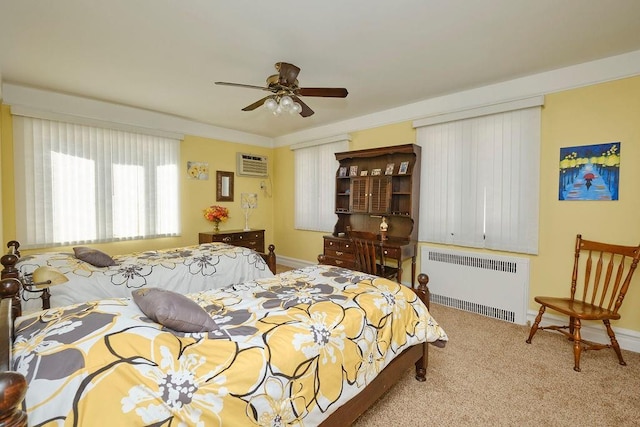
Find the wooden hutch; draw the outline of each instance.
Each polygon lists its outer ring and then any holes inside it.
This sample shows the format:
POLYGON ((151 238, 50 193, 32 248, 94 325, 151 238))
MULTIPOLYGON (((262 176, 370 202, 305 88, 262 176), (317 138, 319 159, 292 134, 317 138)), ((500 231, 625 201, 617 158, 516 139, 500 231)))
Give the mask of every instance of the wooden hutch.
MULTIPOLYGON (((347 234, 347 229, 377 232, 387 260, 394 260, 401 270, 403 260, 412 259, 412 285, 415 279, 415 260, 417 249, 417 239, 419 210, 421 146, 413 144, 392 146, 336 153, 335 155, 340 164, 335 179, 336 189, 335 212, 338 218, 332 235, 324 236, 324 263, 355 269, 355 254, 347 234), (387 239, 382 241, 380 234, 380 224, 384 216, 388 224, 387 239)), ((398 281, 402 280, 400 270, 398 281)))

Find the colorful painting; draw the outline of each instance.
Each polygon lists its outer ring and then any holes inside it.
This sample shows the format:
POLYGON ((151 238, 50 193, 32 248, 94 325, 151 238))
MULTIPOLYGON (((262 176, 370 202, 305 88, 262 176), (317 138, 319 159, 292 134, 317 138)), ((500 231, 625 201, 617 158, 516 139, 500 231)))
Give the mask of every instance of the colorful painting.
POLYGON ((601 144, 561 148, 560 152, 559 173, 559 200, 582 200, 605 201, 618 200, 620 155, 621 149, 621 142, 610 142, 601 144))

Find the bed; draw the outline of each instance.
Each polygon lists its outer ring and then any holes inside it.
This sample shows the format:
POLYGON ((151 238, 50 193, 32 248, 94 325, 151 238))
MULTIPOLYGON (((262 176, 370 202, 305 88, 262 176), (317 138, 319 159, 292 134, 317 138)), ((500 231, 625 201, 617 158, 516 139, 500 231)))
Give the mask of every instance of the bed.
MULTIPOLYGON (((179 333, 150 320, 132 298, 109 299, 51 309, 16 319, 14 341, 10 345, 10 324, 1 329, 5 335, 0 369, 7 371, 0 374, 0 390, 4 391, 0 406, 0 417, 22 426, 27 412, 30 426, 49 422, 73 425, 93 425, 97 419, 108 419, 111 425, 276 425, 323 426, 351 424, 414 364, 418 381, 425 381, 428 356, 427 342, 442 344, 449 338, 428 311, 427 275, 419 275, 419 287, 414 290, 389 280, 333 266, 317 265, 227 287, 188 294, 189 302, 198 304, 217 325, 209 332, 179 333), (24 407, 20 405, 28 382, 24 407)), ((10 302, 21 283, 9 277, 0 284, 2 320, 11 322, 10 302)))
POLYGON ((224 287, 247 280, 274 276, 276 260, 274 246, 270 245, 268 254, 260 254, 248 248, 219 243, 209 243, 179 248, 139 252, 123 255, 110 256, 94 249, 84 247, 74 248, 74 252, 43 252, 20 257, 19 242, 13 241, 8 244, 9 252, 15 254, 15 258, 5 258, 9 264, 15 261, 13 265, 5 265, 5 269, 13 270, 15 274, 9 277, 27 278, 39 267, 45 266, 52 267, 63 274, 69 280, 62 284, 50 287, 45 291, 32 292, 25 288, 21 292, 23 312, 28 313, 47 308, 59 307, 82 302, 106 298, 130 297, 132 289, 161 286, 182 293, 186 293, 224 287))

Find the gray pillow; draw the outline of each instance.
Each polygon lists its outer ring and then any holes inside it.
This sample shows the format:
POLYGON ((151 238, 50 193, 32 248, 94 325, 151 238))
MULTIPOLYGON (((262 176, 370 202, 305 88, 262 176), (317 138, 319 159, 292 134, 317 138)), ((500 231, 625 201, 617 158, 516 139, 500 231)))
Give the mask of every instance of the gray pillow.
POLYGON ((181 332, 207 332, 219 330, 218 326, 208 313, 194 301, 181 294, 167 290, 158 288, 143 288, 132 291, 133 299, 140 309, 148 318, 173 330, 181 332))
POLYGON ((73 248, 75 256, 79 259, 97 267, 106 267, 116 265, 115 261, 107 254, 101 251, 87 247, 75 247, 73 248))

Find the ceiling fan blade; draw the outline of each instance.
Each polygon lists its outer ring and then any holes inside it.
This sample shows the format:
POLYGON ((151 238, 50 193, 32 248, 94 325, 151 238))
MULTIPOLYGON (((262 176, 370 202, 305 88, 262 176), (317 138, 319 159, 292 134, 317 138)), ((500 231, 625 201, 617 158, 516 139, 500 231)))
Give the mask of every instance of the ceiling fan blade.
POLYGON ((251 111, 263 105, 265 101, 270 97, 268 96, 267 96, 247 106, 242 109, 244 111, 251 111))
POLYGON ((264 90, 271 91, 271 89, 267 87, 263 87, 259 86, 244 84, 225 82, 215 82, 216 85, 232 86, 237 87, 242 87, 246 88, 264 90))
POLYGON ((329 97, 333 97, 344 98, 348 95, 347 89, 343 88, 299 88, 296 93, 301 96, 329 97))
POLYGON ((310 116, 314 114, 314 111, 298 97, 294 95, 292 95, 292 99, 300 104, 302 108, 300 114, 302 117, 306 117, 310 116))
POLYGON ((291 86, 295 84, 298 75, 300 71, 300 68, 292 64, 284 62, 279 62, 274 65, 279 72, 279 83, 286 86, 291 86))

